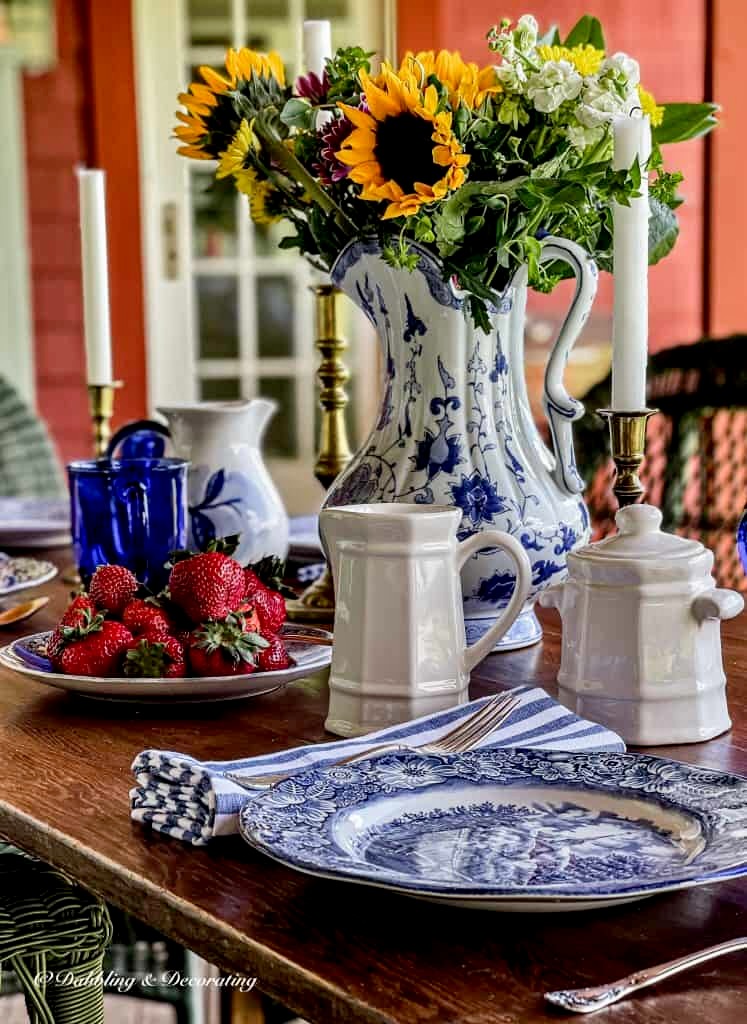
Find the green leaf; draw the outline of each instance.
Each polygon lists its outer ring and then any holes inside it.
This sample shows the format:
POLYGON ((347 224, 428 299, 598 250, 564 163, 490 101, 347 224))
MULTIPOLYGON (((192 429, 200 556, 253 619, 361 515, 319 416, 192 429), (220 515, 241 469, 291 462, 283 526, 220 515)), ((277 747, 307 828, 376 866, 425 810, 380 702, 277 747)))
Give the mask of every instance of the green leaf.
POLYGON ((312 130, 315 117, 315 113, 313 107, 305 100, 298 98, 291 98, 286 103, 280 115, 281 121, 289 127, 305 130, 312 130))
POLYGON ((239 546, 241 538, 240 534, 232 534, 219 538, 215 538, 209 541, 205 549, 206 552, 215 552, 224 554, 228 556, 233 555, 239 546))
POLYGON ((649 202, 650 211, 648 236, 649 250, 649 264, 652 265, 657 263, 671 252, 678 237, 679 229, 676 213, 656 198, 650 197, 649 202))
POLYGON ((605 44, 602 26, 598 19, 589 15, 584 15, 571 30, 563 45, 567 47, 589 44, 598 49, 605 50, 605 44))
POLYGON ((709 103, 669 103, 664 106, 664 116, 662 124, 652 130, 653 139, 657 144, 674 143, 700 137, 711 131, 718 123, 715 115, 720 109, 717 104, 709 103))
POLYGON ((469 306, 471 315, 475 326, 485 334, 489 334, 491 330, 491 324, 487 309, 484 301, 471 294, 469 298, 469 306))

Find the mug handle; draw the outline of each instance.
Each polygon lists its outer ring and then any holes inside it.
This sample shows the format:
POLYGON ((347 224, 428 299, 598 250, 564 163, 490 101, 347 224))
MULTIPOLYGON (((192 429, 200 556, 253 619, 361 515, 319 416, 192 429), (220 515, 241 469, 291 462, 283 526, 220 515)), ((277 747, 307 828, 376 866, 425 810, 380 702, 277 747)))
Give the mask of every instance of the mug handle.
POLYGON ((510 555, 516 566, 516 582, 512 596, 503 613, 481 638, 470 646, 465 645, 463 657, 464 669, 469 672, 490 653, 497 641, 507 632, 520 613, 527 599, 532 583, 532 568, 523 545, 510 534, 496 530, 488 530, 476 534, 461 543, 457 550, 457 570, 461 570, 467 559, 482 549, 495 547, 504 550, 510 555))
POLYGON ((163 437, 161 452, 154 455, 154 457, 162 457, 165 451, 166 443, 171 437, 168 427, 158 421, 145 419, 128 422, 120 427, 112 436, 107 447, 106 455, 110 458, 115 457, 116 451, 122 443, 137 433, 151 433, 154 437, 154 441, 163 437))
POLYGON ((135 575, 141 583, 147 569, 147 558, 146 554, 149 531, 150 510, 147 489, 143 482, 134 482, 126 487, 123 493, 127 518, 127 527, 132 551, 136 556, 136 568, 135 575))

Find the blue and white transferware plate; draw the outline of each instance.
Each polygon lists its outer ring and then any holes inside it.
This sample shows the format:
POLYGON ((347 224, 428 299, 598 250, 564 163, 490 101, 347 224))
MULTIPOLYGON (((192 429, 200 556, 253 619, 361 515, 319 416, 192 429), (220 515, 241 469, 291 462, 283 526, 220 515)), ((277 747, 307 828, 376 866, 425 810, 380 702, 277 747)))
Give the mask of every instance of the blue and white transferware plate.
POLYGON ((144 703, 204 702, 243 699, 271 692, 287 685, 293 681, 313 674, 328 666, 331 659, 331 634, 323 629, 286 625, 280 631, 293 664, 289 668, 266 672, 255 672, 249 675, 177 678, 102 677, 67 675, 55 671, 46 657, 46 648, 51 632, 38 633, 23 638, 0 649, 0 665, 45 684, 89 698, 112 701, 144 703))
POLYGON ((48 582, 58 574, 58 569, 53 563, 33 558, 21 557, 10 557, 0 552, 0 599, 23 590, 41 585, 48 582))
POLYGON ((71 543, 70 524, 70 506, 69 499, 43 498, 14 498, 0 498, 0 546, 11 547, 56 547, 71 543))
POLYGON ((593 909, 747 873, 747 779, 647 755, 496 749, 446 756, 399 753, 350 765, 316 769, 281 783, 249 801, 240 814, 240 832, 251 845, 287 865, 316 876, 362 882, 426 899, 491 910, 542 911, 593 909))

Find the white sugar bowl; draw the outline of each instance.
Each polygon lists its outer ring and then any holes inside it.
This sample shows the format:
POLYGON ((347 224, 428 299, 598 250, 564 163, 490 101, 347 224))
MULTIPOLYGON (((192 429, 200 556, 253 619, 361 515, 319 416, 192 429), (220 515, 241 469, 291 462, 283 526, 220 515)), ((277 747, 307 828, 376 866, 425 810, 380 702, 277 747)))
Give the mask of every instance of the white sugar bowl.
POLYGON ((697 541, 661 532, 661 511, 650 505, 634 505, 617 511, 618 533, 569 554, 567 580, 541 594, 539 603, 559 609, 563 630, 561 665, 558 677, 561 702, 577 714, 603 724, 618 732, 626 742, 641 745, 674 744, 708 740, 730 728, 721 651, 720 622, 740 614, 745 604, 740 593, 716 587, 712 576, 713 554, 697 541))

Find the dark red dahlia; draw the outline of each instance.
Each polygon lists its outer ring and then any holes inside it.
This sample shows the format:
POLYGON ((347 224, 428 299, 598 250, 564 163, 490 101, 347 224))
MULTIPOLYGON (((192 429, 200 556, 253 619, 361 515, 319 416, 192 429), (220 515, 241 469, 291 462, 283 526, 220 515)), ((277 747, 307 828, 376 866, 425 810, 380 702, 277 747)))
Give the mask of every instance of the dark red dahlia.
POLYGON ((338 159, 337 153, 354 128, 353 123, 343 116, 331 120, 321 128, 320 133, 321 144, 318 161, 314 165, 313 169, 323 185, 328 186, 340 181, 348 175, 350 168, 338 159))
POLYGON ((295 83, 295 93, 296 95, 309 101, 312 105, 317 106, 326 102, 330 87, 330 84, 326 69, 321 76, 321 80, 315 72, 310 71, 305 75, 299 76, 295 83))

